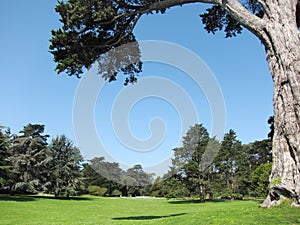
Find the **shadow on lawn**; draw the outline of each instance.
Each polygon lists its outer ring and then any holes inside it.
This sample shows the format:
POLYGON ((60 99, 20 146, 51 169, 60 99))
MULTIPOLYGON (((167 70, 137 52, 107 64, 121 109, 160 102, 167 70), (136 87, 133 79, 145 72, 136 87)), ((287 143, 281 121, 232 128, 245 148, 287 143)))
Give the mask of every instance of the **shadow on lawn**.
POLYGON ((177 213, 179 214, 174 214, 163 216, 150 216, 152 215, 146 216, 139 216, 127 217, 123 217, 111 218, 114 220, 150 220, 159 219, 172 217, 179 216, 187 214, 188 213, 177 213))
POLYGON ((48 199, 61 200, 65 200, 80 201, 85 201, 94 200, 88 197, 79 197, 81 196, 73 197, 68 197, 70 198, 62 197, 46 196, 42 196, 38 195, 36 196, 32 196, 33 198, 40 199, 48 199))
POLYGON ((34 197, 25 195, 0 195, 0 201, 13 201, 20 202, 33 201, 37 200, 34 197))
POLYGON ((190 199, 188 200, 171 200, 167 202, 170 204, 191 204, 206 203, 211 202, 216 203, 225 202, 229 200, 217 200, 202 202, 201 200, 197 199, 190 199))
POLYGON ((170 204, 196 204, 203 203, 201 204, 210 203, 222 203, 226 202, 231 203, 229 202, 244 201, 253 201, 260 204, 264 201, 261 199, 253 199, 237 200, 232 200, 224 199, 216 200, 212 200, 204 202, 199 201, 201 200, 195 199, 190 199, 188 200, 171 200, 167 202, 170 204))
POLYGON ((62 198, 58 198, 53 196, 49 196, 31 195, 0 195, 0 201, 13 201, 22 202, 31 201, 35 201, 38 199, 45 199, 62 200, 70 200, 74 201, 91 200, 93 199, 86 197, 78 197, 62 198))

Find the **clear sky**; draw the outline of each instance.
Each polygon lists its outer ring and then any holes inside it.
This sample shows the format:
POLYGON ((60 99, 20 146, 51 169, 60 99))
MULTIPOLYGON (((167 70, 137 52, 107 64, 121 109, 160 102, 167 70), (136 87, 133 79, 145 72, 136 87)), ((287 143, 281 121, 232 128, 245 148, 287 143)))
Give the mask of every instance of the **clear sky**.
MULTIPOLYGON (((57 1, 26 0, 0 1, 1 37, 0 45, 1 85, 0 92, 1 96, 0 125, 9 126, 13 132, 18 132, 25 125, 29 123, 36 123, 45 124, 47 133, 53 136, 65 134, 76 143, 73 128, 72 118, 74 97, 80 80, 74 77, 69 77, 63 74, 57 75, 54 70, 55 65, 48 50, 51 35, 50 30, 60 27, 59 18, 54 9, 57 1)), ((272 104, 273 88, 272 81, 265 58, 264 48, 258 39, 245 30, 242 35, 231 39, 225 39, 222 31, 216 35, 207 34, 203 28, 199 15, 205 8, 200 3, 169 9, 165 15, 151 15, 143 16, 134 31, 138 40, 160 40, 175 43, 192 51, 200 57, 211 70, 220 86, 224 97, 226 108, 226 131, 232 129, 236 131, 238 139, 245 143, 266 138, 269 128, 267 120, 273 113, 272 104)), ((158 98, 149 97, 144 99, 131 109, 129 117, 130 128, 134 135, 141 139, 146 139, 150 135, 147 127, 152 118, 160 117, 166 125, 166 145, 161 145, 158 154, 162 154, 162 148, 167 148, 166 157, 181 139, 180 126, 180 116, 174 107, 166 101, 158 98)), ((98 96, 95 112, 95 119, 98 135, 102 135, 103 144, 106 149, 119 149, 123 148, 114 135, 110 110, 115 100, 112 94, 118 95, 119 91, 123 90, 122 79, 112 84, 106 85, 102 94, 98 96)), ((211 121, 209 107, 201 90, 193 91, 194 87, 186 81, 181 79, 182 74, 178 70, 156 63, 145 63, 144 72, 140 78, 156 75, 174 81, 182 88, 186 90, 197 107, 200 122, 210 129, 211 121)), ((142 159, 125 161, 128 164, 143 163, 142 159)), ((127 152, 118 154, 132 155, 127 152)), ((149 164, 156 164, 155 160, 149 164)))

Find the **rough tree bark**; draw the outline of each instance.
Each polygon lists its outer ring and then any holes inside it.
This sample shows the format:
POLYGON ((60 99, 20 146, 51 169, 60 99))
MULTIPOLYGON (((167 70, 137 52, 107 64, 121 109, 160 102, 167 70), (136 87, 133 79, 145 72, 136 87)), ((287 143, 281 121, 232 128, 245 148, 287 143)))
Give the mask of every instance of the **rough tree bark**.
POLYGON ((270 178, 270 191, 268 196, 262 206, 268 207, 278 205, 285 198, 291 199, 293 205, 299 206, 300 202, 300 108, 300 33, 297 27, 296 20, 296 9, 297 1, 272 0, 268 0, 268 7, 266 7, 266 19, 268 22, 264 29, 264 42, 266 49, 267 58, 274 83, 274 126, 273 149, 273 163, 272 172, 270 178))

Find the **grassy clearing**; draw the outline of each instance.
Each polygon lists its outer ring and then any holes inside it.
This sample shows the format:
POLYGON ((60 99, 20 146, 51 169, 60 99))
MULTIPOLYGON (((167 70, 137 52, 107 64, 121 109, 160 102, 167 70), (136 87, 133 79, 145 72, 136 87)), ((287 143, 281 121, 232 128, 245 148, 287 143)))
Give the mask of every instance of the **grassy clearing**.
POLYGON ((26 196, 18 196, 12 197, 4 196, 0 196, 0 224, 85 224, 99 224, 103 225, 122 224, 194 224, 283 224, 300 224, 300 209, 285 206, 268 209, 259 208, 260 202, 253 201, 213 202, 203 204, 196 201, 187 201, 159 199, 110 198, 101 198, 89 196, 65 200, 54 199, 50 197, 26 196))

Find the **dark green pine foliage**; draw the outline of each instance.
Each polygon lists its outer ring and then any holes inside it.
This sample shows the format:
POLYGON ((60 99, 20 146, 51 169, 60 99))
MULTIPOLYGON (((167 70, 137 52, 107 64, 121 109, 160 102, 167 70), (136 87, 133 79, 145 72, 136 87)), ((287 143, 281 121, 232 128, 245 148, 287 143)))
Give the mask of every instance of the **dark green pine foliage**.
POLYGON ((36 124, 28 124, 20 131, 20 135, 15 135, 13 139, 10 147, 11 155, 10 160, 12 164, 15 171, 17 171, 17 177, 16 182, 13 189, 17 192, 28 192, 45 191, 45 184, 48 178, 47 175, 48 174, 46 166, 48 160, 47 149, 47 139, 49 136, 44 134, 44 125, 36 124))
POLYGON ((167 176, 163 181, 160 187, 161 187, 161 194, 163 197, 170 198, 179 198, 190 197, 190 193, 186 186, 180 178, 181 177, 176 176, 172 176, 172 177, 167 176))
POLYGON ((88 68, 97 60, 105 65, 107 73, 100 74, 106 79, 110 81, 115 80, 118 73, 122 72, 126 75, 125 84, 136 82, 135 74, 141 71, 141 63, 139 62, 140 54, 138 46, 135 42, 135 38, 132 31, 140 16, 131 13, 135 10, 126 7, 126 3, 121 1, 76 0, 69 0, 65 2, 59 1, 55 9, 60 15, 63 26, 57 30, 52 30, 52 36, 50 50, 54 57, 54 61, 58 63, 56 69, 59 74, 64 71, 69 75, 75 75, 79 77, 83 72, 84 68, 88 68), (132 43, 129 48, 122 48, 122 51, 115 53, 119 56, 114 58, 113 62, 107 62, 106 57, 101 55, 126 43, 132 43))
MULTIPOLYGON (((121 72, 126 75, 125 84, 136 82, 136 75, 142 71, 142 64, 140 61, 140 51, 133 32, 135 26, 143 14, 160 13, 165 13, 167 8, 162 7, 151 10, 151 5, 162 1, 154 0, 134 0, 118 1, 114 0, 110 1, 88 0, 68 0, 66 1, 59 1, 55 9, 60 16, 61 28, 52 31, 50 50, 54 57, 54 61, 57 63, 56 70, 59 73, 65 72, 70 76, 74 75, 78 77, 96 61, 100 62, 99 73, 106 79, 111 81, 116 79, 117 74, 121 72), (113 54, 109 56, 106 53, 113 50, 113 54), (122 50, 115 50, 122 46, 122 50), (129 43, 127 47, 123 46, 129 43)), ((242 32, 242 26, 219 5, 213 5, 200 15, 205 29, 210 33, 214 33, 220 30, 224 30, 226 37, 233 37, 242 32)), ((250 11, 259 17, 263 17, 264 11, 260 3, 256 0, 243 1, 244 6, 250 11)), ((297 24, 300 28, 300 4, 297 4, 297 24)), ((176 5, 176 3, 170 5, 176 5)))
POLYGON ((48 191, 51 193, 54 193, 55 197, 60 197, 67 198, 77 195, 80 187, 80 164, 83 159, 78 148, 73 146, 72 141, 68 139, 65 135, 62 135, 57 137, 52 140, 49 146, 49 155, 50 161, 48 162, 49 180, 47 184, 48 191))
POLYGON ((11 155, 9 151, 10 142, 11 140, 10 130, 8 129, 4 131, 3 130, 4 127, 0 127, 0 191, 5 192, 10 192, 11 187, 14 182, 14 177, 15 173, 14 173, 12 165, 9 159, 11 155))
POLYGON ((234 198, 238 192, 239 182, 239 178, 243 177, 243 172, 247 171, 248 166, 247 165, 247 155, 243 150, 241 142, 237 140, 236 133, 231 129, 224 137, 223 141, 222 141, 220 149, 217 156, 214 161, 215 180, 218 182, 215 185, 217 193, 234 198))
POLYGON ((184 173, 184 169, 186 164, 194 158, 201 157, 208 142, 208 138, 209 138, 207 130, 203 126, 202 124, 195 124, 194 126, 190 127, 186 134, 183 138, 182 147, 178 147, 174 149, 173 148, 174 154, 174 156, 172 160, 172 164, 173 170, 177 171, 177 173, 184 173))
MULTIPOLYGON (((226 39, 227 38, 234 37, 241 33, 243 29, 243 28, 239 22, 238 22, 231 16, 226 12, 224 8, 218 5, 214 5, 206 10, 206 12, 200 15, 200 16, 205 27, 204 27, 207 32, 215 34, 218 31, 224 30, 226 39)), ((262 17, 264 13, 263 8, 259 2, 255 0, 249 0, 244 4, 247 9, 255 14, 259 17, 262 17)))
POLYGON ((196 124, 188 130, 186 134, 183 138, 183 146, 178 148, 174 148, 174 157, 172 160, 172 166, 171 168, 174 172, 174 174, 170 180, 174 179, 173 180, 173 184, 176 180, 178 181, 182 181, 188 190, 190 196, 198 196, 201 201, 205 201, 206 195, 211 192, 209 183, 211 166, 210 159, 214 157, 214 154, 210 154, 219 149, 218 141, 213 138, 210 138, 207 129, 201 124, 196 124))
POLYGON ((203 168, 202 158, 204 154, 209 141, 209 134, 207 130, 201 124, 197 124, 189 130, 184 138, 183 147, 189 149, 193 147, 194 148, 191 155, 191 159, 189 159, 184 167, 186 178, 187 187, 192 195, 197 195, 201 201, 205 201, 205 196, 208 190, 208 177, 207 168, 203 168))
POLYGON ((254 170, 259 166, 263 164, 272 162, 272 140, 270 139, 263 139, 265 140, 258 141, 245 145, 244 144, 245 152, 246 150, 248 154, 248 158, 250 165, 251 170, 254 170))

